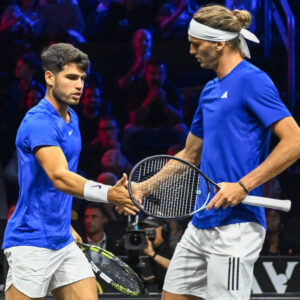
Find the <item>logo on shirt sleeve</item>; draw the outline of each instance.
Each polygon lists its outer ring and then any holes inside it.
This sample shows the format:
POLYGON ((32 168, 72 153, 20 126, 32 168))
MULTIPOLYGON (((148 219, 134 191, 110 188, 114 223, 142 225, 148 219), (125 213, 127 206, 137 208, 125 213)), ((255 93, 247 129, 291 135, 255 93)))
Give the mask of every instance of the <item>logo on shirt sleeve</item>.
POLYGON ((71 135, 73 131, 73 129, 67 132, 69 133, 67 134, 71 135))

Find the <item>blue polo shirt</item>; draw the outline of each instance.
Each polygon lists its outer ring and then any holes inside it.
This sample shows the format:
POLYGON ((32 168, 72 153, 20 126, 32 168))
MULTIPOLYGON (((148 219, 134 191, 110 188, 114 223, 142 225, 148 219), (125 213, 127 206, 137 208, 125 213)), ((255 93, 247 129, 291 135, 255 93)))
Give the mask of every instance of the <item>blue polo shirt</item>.
MULTIPOLYGON (((243 60, 231 72, 221 79, 216 78, 206 84, 201 94, 198 106, 191 127, 192 134, 203 139, 203 146, 200 170, 215 182, 235 182, 250 172, 266 159, 269 151, 270 133, 269 126, 280 119, 290 116, 290 113, 281 101, 277 90, 270 78, 262 71, 247 61, 243 60)), ((240 204, 234 207, 206 210, 201 211, 193 216, 192 223, 199 228, 208 228, 243 222, 257 222, 266 228, 264 208, 240 204)), ((261 195, 261 187, 251 190, 252 195, 261 195)))
POLYGON ((73 172, 77 171, 78 160, 81 149, 81 138, 78 125, 78 119, 76 113, 69 107, 70 122, 66 123, 51 104, 46 99, 42 99, 38 105, 29 110, 21 123, 17 133, 16 142, 18 157, 18 171, 20 191, 19 192, 19 197, 15 211, 9 220, 6 228, 4 237, 3 248, 15 246, 33 246, 42 247, 50 249, 59 249, 67 245, 73 241, 70 229, 71 220, 72 196, 69 195, 55 189, 52 183, 38 162, 34 154, 34 148, 41 146, 55 146, 61 148, 67 160, 69 170, 73 172))

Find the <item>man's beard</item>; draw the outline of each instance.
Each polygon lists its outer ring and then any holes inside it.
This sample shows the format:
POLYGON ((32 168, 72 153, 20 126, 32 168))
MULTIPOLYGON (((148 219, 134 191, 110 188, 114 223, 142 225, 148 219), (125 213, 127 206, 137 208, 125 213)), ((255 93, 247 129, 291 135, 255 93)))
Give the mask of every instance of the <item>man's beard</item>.
POLYGON ((53 90, 53 95, 54 97, 59 103, 67 105, 73 105, 75 106, 79 104, 80 99, 76 100, 68 100, 68 96, 60 91, 59 89, 55 88, 53 90))

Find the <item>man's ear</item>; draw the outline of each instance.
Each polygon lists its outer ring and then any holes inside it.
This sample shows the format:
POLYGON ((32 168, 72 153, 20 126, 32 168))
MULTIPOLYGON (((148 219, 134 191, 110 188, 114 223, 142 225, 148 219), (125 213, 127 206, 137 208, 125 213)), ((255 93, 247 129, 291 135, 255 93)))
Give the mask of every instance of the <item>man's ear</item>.
POLYGON ((223 50, 226 44, 226 42, 224 41, 218 41, 220 42, 216 42, 216 50, 219 51, 223 50))
POLYGON ((45 80, 48 86, 49 85, 51 88, 54 85, 55 81, 55 75, 50 71, 46 71, 45 74, 45 80))

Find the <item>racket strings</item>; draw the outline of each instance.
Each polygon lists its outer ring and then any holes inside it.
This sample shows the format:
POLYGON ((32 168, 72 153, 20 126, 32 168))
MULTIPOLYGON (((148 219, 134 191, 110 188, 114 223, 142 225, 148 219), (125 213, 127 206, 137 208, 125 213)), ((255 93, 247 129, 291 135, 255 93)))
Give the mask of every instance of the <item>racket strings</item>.
POLYGON ((117 283, 124 288, 131 291, 135 292, 140 291, 140 285, 138 281, 134 272, 121 260, 114 256, 110 258, 102 254, 101 253, 90 248, 85 249, 85 253, 88 259, 94 263, 99 269, 102 272, 109 278, 113 281, 117 283))
MULTIPOLYGON (((158 158, 160 159, 147 160, 136 169, 132 177, 132 181, 140 183, 141 182, 146 185, 147 195, 142 198, 142 204, 145 210, 151 214, 164 217, 178 217, 190 214, 194 209, 197 197, 197 191, 200 175, 196 170, 188 165, 173 159, 167 158, 158 158)), ((205 199, 205 191, 200 193, 205 199)))

